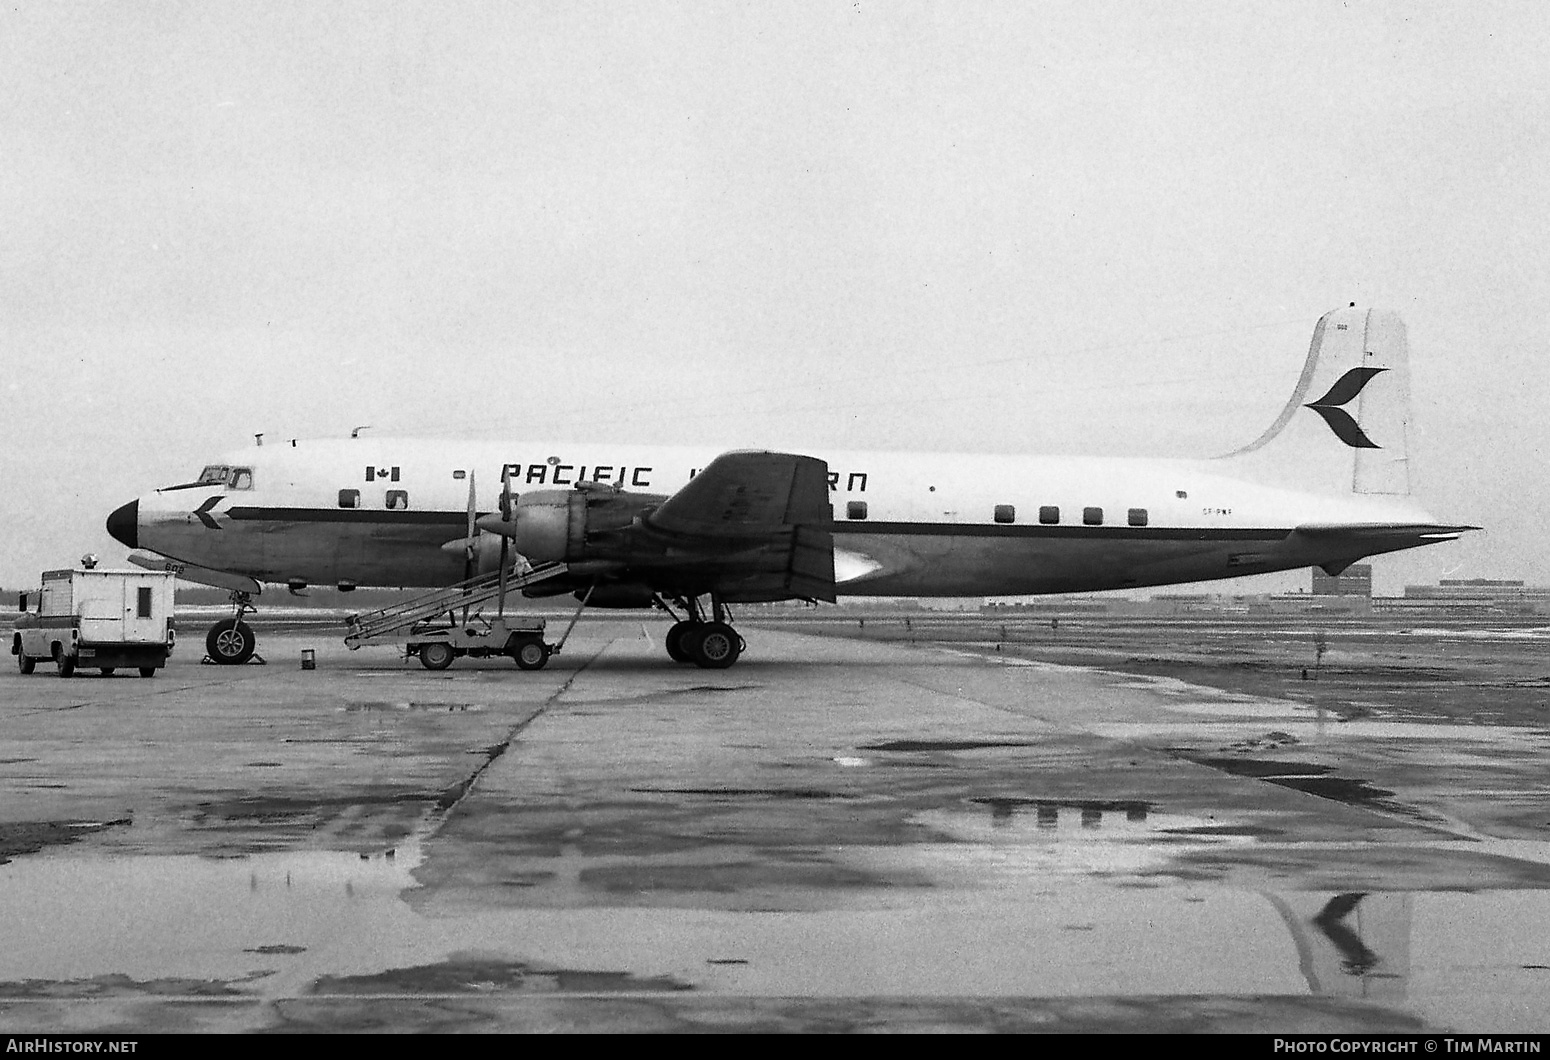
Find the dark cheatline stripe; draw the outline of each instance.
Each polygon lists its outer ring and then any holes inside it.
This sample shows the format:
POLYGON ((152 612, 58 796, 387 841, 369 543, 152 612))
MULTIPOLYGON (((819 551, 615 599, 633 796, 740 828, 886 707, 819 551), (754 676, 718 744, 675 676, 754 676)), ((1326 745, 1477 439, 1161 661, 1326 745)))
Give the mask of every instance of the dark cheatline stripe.
POLYGON ((342 523, 381 525, 443 525, 463 528, 466 520, 466 512, 299 508, 283 507, 232 507, 225 512, 232 520, 247 521, 262 520, 282 522, 342 523))
MULTIPOLYGON (((829 523, 831 533, 881 533, 885 535, 972 538, 1093 538, 1129 541, 1279 541, 1291 533, 1291 528, 1161 527, 1078 527, 1074 525, 1020 524, 965 522, 870 522, 860 519, 829 523)), ((468 521, 468 511, 390 511, 355 508, 244 508, 226 509, 226 516, 240 521, 307 522, 349 522, 366 525, 437 525, 462 529, 468 521)))
MULTIPOLYGON (((837 534, 1030 538, 1075 538, 1141 540, 1222 541, 1248 540, 1279 541, 1291 534, 1291 528, 1236 528, 1093 526, 1029 524, 976 524, 873 521, 834 521, 827 528, 837 534)), ((225 513, 233 520, 290 522, 347 523, 370 525, 440 525, 464 529, 467 517, 466 512, 406 511, 343 509, 233 507, 225 513)))
POLYGON ((943 536, 1033 538, 1084 538, 1114 540, 1190 540, 1194 541, 1283 540, 1291 533, 1291 529, 1162 527, 1096 526, 1028 524, 962 524, 867 521, 857 520, 831 523, 830 530, 836 534, 869 534, 911 536, 943 536))

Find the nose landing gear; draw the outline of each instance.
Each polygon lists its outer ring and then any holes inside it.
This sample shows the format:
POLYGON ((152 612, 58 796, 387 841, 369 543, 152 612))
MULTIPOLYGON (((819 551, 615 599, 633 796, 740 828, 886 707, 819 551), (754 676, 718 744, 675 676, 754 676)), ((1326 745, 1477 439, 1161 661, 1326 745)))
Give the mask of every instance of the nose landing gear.
POLYGON ((226 665, 240 665, 252 662, 262 665, 265 661, 256 651, 256 636, 250 626, 242 621, 243 616, 257 611, 251 604, 251 595, 241 591, 235 591, 230 595, 236 612, 233 617, 219 621, 211 626, 207 633, 206 641, 207 653, 202 661, 207 664, 226 665))

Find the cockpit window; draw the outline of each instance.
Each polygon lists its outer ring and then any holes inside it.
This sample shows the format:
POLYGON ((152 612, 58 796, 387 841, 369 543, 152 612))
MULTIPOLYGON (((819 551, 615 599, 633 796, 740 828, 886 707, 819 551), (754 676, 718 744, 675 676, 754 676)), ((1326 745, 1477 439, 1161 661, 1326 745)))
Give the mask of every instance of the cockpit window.
POLYGON ((222 485, 235 490, 248 490, 253 488, 253 478, 252 469, 247 467, 236 467, 225 465, 208 465, 202 471, 195 485, 222 485))

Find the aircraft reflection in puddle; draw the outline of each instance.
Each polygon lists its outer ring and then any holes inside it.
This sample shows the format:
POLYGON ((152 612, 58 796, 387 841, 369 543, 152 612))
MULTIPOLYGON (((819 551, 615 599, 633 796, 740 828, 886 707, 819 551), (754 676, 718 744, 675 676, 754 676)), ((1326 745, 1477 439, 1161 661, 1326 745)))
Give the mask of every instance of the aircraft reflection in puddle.
POLYGON ((1345 893, 1324 899, 1320 894, 1264 895, 1285 921, 1298 950, 1299 966, 1312 994, 1394 1000, 1405 998, 1410 969, 1410 947, 1413 906, 1409 893, 1345 893), (1323 905, 1309 916, 1308 906, 1321 901, 1323 905))

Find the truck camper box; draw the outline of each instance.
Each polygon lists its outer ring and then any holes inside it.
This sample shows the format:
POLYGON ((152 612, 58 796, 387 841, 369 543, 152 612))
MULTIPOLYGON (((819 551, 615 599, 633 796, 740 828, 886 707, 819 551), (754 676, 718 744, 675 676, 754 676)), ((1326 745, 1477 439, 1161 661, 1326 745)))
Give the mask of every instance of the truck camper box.
POLYGON ((44 572, 35 610, 27 607, 33 595, 23 596, 24 613, 18 616, 11 650, 23 675, 33 672, 38 661, 53 661, 60 676, 69 677, 78 668, 95 668, 108 676, 121 667, 135 667, 147 678, 164 666, 175 645, 174 613, 175 574, 140 570, 68 569, 44 572))

